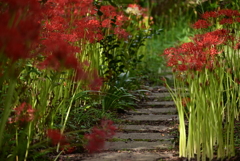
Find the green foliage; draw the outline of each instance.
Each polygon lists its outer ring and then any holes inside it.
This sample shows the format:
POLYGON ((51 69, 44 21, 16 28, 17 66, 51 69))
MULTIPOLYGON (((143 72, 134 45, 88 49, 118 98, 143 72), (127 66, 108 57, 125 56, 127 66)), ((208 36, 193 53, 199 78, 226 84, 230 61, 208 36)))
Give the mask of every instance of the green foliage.
MULTIPOLYGON (((102 119, 104 118, 108 119, 115 120, 116 117, 115 117, 114 113, 108 112, 108 113, 103 111, 102 108, 99 107, 99 104, 95 104, 94 106, 86 105, 83 107, 75 107, 71 112, 71 116, 69 120, 67 125, 68 129, 76 130, 81 129, 86 129, 91 128, 91 127, 102 119)), ((91 101, 95 101, 97 100, 93 100, 91 101)))
MULTIPOLYGON (((134 0, 103 0, 103 2, 107 2, 113 6, 116 6, 124 4, 129 4, 134 3, 134 0)), ((95 0, 97 1, 99 0, 95 0)))
POLYGON ((139 63, 137 67, 137 71, 135 71, 135 74, 138 75, 139 79, 144 83, 156 85, 161 85, 164 83, 161 79, 164 75, 168 74, 169 70, 166 67, 165 60, 162 54, 165 49, 169 47, 174 46, 182 42, 186 42, 190 41, 190 37, 193 35, 193 31, 186 22, 189 22, 189 17, 182 17, 178 19, 178 23, 174 24, 172 24, 172 26, 168 28, 163 28, 159 34, 155 34, 150 37, 150 38, 146 40, 145 46, 140 50, 140 54, 143 53, 145 57, 143 58, 141 63, 139 63))
POLYGON ((239 10, 240 5, 239 7, 240 1, 238 0, 212 0, 208 1, 205 1, 201 3, 198 3, 196 7, 196 11, 198 12, 198 16, 199 15, 207 11, 211 11, 221 9, 225 9, 229 8, 227 9, 239 10))
POLYGON ((104 38, 104 39, 100 41, 100 47, 102 51, 101 53, 102 57, 101 56, 102 62, 101 71, 105 71, 101 74, 105 77, 105 79, 112 83, 116 81, 117 81, 118 77, 121 73, 136 69, 137 66, 141 61, 144 56, 144 54, 138 54, 140 47, 144 45, 144 42, 148 37, 151 32, 147 30, 143 31, 139 31, 132 35, 125 41, 124 42, 119 40, 116 36, 117 35, 109 35, 104 38))
POLYGON ((111 86, 107 91, 107 92, 104 96, 102 100, 102 107, 104 111, 120 109, 127 109, 134 108, 131 106, 135 105, 134 100, 136 100, 136 98, 131 94, 127 92, 127 90, 121 87, 122 88, 118 88, 115 86, 111 86))
POLYGON ((130 77, 130 73, 128 72, 126 73, 121 73, 118 77, 114 84, 109 84, 105 90, 105 91, 101 100, 101 104, 104 111, 108 111, 108 110, 112 111, 116 111, 118 109, 128 109, 132 108, 136 105, 135 102, 138 101, 136 97, 128 91, 138 88, 137 87, 137 85, 136 78, 132 77, 130 77))

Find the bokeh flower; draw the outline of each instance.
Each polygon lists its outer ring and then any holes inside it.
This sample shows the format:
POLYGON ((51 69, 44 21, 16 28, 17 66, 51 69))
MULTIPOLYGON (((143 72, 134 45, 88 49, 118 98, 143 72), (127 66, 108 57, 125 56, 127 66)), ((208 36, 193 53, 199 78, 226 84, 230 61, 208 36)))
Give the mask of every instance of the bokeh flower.
POLYGON ((35 113, 35 109, 33 109, 31 105, 26 103, 27 102, 23 102, 23 103, 15 108, 14 109, 15 113, 13 117, 8 118, 9 123, 14 123, 18 122, 23 123, 29 122, 34 120, 35 113))
POLYGON ((93 127, 91 133, 89 134, 85 134, 84 137, 87 141, 87 145, 86 143, 85 147, 89 152, 90 153, 96 152, 100 150, 104 147, 105 141, 105 140, 110 138, 115 134, 116 128, 111 120, 103 120, 102 119, 100 128, 96 127, 93 127))

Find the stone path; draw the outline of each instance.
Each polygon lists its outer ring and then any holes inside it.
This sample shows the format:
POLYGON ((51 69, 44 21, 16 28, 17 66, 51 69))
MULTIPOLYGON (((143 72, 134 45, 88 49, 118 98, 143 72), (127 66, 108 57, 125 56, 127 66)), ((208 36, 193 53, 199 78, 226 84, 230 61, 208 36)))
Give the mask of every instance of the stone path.
POLYGON ((176 129, 177 119, 177 112, 173 101, 170 101, 170 95, 165 87, 158 87, 154 88, 148 88, 150 92, 149 92, 147 97, 148 99, 145 103, 141 104, 137 109, 127 112, 122 118, 122 123, 117 125, 118 131, 114 138, 106 142, 105 146, 102 152, 97 154, 89 155, 89 157, 84 158, 83 161, 154 161, 171 160, 175 157, 174 152, 175 144, 174 135, 170 132, 174 129, 176 129))

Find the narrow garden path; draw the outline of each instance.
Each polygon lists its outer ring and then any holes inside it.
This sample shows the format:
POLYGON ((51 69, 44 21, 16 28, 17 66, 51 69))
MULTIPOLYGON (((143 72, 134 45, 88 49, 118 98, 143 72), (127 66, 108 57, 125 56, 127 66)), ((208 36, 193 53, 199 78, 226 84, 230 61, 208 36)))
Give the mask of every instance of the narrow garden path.
POLYGON ((156 87, 146 87, 145 85, 144 89, 148 90, 147 95, 147 99, 143 102, 134 110, 127 111, 122 117, 121 115, 122 123, 115 125, 118 127, 118 131, 114 138, 106 142, 105 147, 101 153, 93 154, 88 156, 83 159, 85 161, 154 161, 169 160, 173 160, 177 158, 177 148, 176 144, 177 138, 176 139, 178 122, 177 111, 173 101, 172 102, 171 97, 166 88, 162 86, 156 87))

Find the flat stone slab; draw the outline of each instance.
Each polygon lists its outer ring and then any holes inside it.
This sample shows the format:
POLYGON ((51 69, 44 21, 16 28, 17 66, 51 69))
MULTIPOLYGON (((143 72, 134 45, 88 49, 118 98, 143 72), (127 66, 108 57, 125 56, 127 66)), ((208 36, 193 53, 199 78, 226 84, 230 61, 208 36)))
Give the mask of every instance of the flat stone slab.
POLYGON ((168 134, 158 133, 116 133, 113 138, 122 139, 126 139, 135 140, 139 139, 140 140, 167 140, 174 139, 174 137, 168 134))
POLYGON ((116 142, 106 142, 103 150, 143 150, 160 149, 165 149, 172 148, 174 146, 171 141, 156 141, 152 142, 142 141, 131 141, 125 142, 120 141, 116 142))
POLYGON ((146 102, 146 105, 155 106, 159 106, 163 107, 170 106, 175 106, 175 105, 174 101, 162 101, 158 102, 152 101, 149 102, 150 101, 146 102))
POLYGON ((136 111, 129 111, 129 113, 134 114, 147 114, 162 113, 176 113, 177 111, 178 110, 174 107, 171 107, 167 108, 148 108, 140 109, 136 109, 136 111))
POLYGON ((152 94, 147 96, 147 98, 160 98, 171 97, 171 94, 169 92, 165 92, 163 93, 152 93, 152 94))
POLYGON ((92 156, 84 158, 83 159, 82 161, 155 161, 159 159, 166 158, 172 158, 173 156, 173 154, 168 152, 155 153, 145 152, 129 152, 123 151, 121 152, 106 152, 93 154, 92 156))
POLYGON ((127 130, 142 131, 163 131, 169 129, 169 127, 160 125, 159 126, 145 125, 114 125, 119 128, 117 129, 123 130, 127 130))
POLYGON ((164 121, 177 120, 178 116, 179 115, 134 115, 130 116, 122 120, 128 121, 126 120, 137 121, 164 121))

